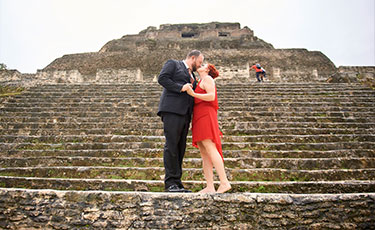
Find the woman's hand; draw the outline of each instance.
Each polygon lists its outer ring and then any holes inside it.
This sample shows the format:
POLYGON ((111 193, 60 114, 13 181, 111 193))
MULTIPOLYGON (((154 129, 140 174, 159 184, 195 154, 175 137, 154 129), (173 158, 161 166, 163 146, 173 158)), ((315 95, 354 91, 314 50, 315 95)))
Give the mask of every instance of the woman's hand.
POLYGON ((185 92, 189 89, 187 88, 192 88, 192 84, 188 83, 187 83, 184 85, 183 86, 181 90, 181 92, 185 92))

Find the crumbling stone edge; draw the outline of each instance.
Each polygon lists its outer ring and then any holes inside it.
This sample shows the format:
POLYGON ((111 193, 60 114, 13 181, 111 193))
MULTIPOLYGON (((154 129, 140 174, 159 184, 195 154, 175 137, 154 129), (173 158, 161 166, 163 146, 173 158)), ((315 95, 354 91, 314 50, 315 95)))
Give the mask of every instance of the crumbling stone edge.
POLYGON ((0 228, 7 229, 28 229, 32 228, 55 229, 98 229, 171 229, 175 228, 190 229, 265 229, 269 228, 288 229, 327 229, 372 229, 375 225, 375 193, 327 194, 275 194, 259 193, 197 194, 184 194, 133 192, 77 191, 39 190, 11 188, 0 188, 0 228))

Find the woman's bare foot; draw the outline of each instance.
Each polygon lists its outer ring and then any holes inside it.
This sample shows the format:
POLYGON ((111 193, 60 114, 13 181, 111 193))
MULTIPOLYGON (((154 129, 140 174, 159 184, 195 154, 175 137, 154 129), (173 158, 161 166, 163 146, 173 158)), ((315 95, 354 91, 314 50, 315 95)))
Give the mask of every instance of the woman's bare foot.
POLYGON ((224 193, 231 189, 231 186, 229 182, 225 182, 227 183, 220 184, 219 189, 218 187, 217 193, 224 193))
POLYGON ((212 188, 212 189, 207 187, 198 192, 199 193, 215 193, 216 192, 214 188, 212 188))

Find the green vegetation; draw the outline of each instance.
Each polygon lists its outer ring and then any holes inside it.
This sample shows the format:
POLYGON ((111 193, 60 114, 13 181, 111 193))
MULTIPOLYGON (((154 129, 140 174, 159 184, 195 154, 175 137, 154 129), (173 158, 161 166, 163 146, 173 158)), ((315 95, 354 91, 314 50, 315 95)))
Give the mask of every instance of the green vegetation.
POLYGON ((259 193, 263 193, 267 192, 267 191, 266 187, 262 186, 260 186, 258 187, 253 189, 254 192, 259 193))
POLYGON ((164 192, 164 188, 159 186, 149 186, 149 192, 164 192))
POLYGON ((6 86, 0 86, 0 97, 4 97, 17 95, 21 94, 24 89, 23 87, 6 86))
POLYGON ((112 175, 108 178, 111 179, 125 179, 121 177, 122 176, 114 175, 112 175))
POLYGON ((202 184, 198 185, 196 187, 192 188, 192 192, 197 192, 203 189, 204 187, 204 185, 202 184))
POLYGON ((0 71, 3 70, 7 70, 7 66, 3 63, 0 63, 0 71))

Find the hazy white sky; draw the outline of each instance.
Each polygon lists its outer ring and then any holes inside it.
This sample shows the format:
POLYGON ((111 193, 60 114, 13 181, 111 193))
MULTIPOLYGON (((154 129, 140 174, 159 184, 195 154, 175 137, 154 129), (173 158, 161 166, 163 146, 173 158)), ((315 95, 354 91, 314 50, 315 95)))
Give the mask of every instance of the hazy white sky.
POLYGON ((168 23, 206 23, 214 21, 223 22, 240 22, 242 27, 247 26, 253 30, 256 36, 274 45, 275 48, 304 48, 321 51, 333 61, 336 66, 345 65, 375 65, 375 0, 222 0, 192 0, 188 1, 168 0, 21 0, 0 0, 0 63, 4 63, 11 69, 17 69, 24 73, 34 73, 38 69, 42 69, 55 59, 66 54, 89 52, 96 52, 108 41, 119 38, 127 34, 136 34, 149 26, 157 26, 168 23))

